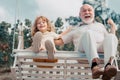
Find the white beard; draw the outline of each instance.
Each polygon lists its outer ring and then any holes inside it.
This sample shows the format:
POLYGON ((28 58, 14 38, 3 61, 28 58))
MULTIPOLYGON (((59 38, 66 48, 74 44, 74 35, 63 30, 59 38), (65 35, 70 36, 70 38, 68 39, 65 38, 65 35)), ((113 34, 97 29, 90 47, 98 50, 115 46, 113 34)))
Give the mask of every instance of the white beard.
POLYGON ((94 20, 94 18, 91 18, 87 20, 84 19, 82 20, 84 23, 89 24, 93 22, 94 20))

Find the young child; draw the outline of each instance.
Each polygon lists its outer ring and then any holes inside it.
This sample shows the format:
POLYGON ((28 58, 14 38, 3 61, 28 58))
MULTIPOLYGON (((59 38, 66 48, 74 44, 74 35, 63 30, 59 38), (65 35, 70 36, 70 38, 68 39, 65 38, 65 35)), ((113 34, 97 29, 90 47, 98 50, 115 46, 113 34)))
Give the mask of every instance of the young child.
POLYGON ((52 60, 53 58, 54 60, 54 53, 56 50, 54 42, 54 39, 59 39, 60 37, 60 35, 56 34, 54 31, 54 27, 47 18, 43 16, 38 16, 40 17, 37 17, 34 23, 32 30, 32 34, 33 38, 32 36, 33 39, 32 48, 35 53, 37 53, 43 50, 46 50, 48 55, 48 59, 52 60))

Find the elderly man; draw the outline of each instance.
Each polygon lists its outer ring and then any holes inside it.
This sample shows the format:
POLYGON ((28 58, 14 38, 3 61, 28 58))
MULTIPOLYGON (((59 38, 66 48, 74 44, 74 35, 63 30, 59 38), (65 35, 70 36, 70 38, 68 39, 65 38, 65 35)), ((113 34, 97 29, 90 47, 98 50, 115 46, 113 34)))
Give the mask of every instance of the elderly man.
POLYGON ((114 22, 110 19, 109 18, 108 22, 111 26, 111 33, 108 33, 105 28, 102 24, 95 21, 94 18, 94 11, 93 7, 88 4, 84 4, 80 9, 80 11, 79 15, 82 20, 82 24, 81 22, 80 25, 73 30, 72 30, 63 36, 62 37, 61 39, 57 40, 55 40, 55 44, 57 45, 66 44, 72 42, 73 42, 74 46, 75 46, 75 50, 82 52, 85 52, 86 55, 91 67, 92 73, 93 80, 94 79, 96 79, 100 77, 100 75, 103 75, 102 79, 105 80, 109 80, 114 76, 116 75, 117 71, 117 70, 112 64, 111 66, 112 61, 114 58, 116 54, 118 41, 115 35, 115 26, 114 22), (105 64, 105 68, 104 70, 99 67, 100 59, 98 55, 98 52, 104 52, 105 64))

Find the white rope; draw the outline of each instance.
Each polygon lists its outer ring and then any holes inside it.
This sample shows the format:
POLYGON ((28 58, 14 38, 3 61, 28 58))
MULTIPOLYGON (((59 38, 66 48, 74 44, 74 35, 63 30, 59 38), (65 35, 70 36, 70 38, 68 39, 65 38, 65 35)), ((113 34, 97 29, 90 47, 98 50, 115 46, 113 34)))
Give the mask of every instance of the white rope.
POLYGON ((14 29, 13 35, 13 39, 12 52, 12 56, 14 56, 14 52, 13 52, 15 45, 15 32, 16 26, 17 16, 18 4, 18 0, 16 0, 15 13, 15 19, 14 24, 15 22, 14 29))

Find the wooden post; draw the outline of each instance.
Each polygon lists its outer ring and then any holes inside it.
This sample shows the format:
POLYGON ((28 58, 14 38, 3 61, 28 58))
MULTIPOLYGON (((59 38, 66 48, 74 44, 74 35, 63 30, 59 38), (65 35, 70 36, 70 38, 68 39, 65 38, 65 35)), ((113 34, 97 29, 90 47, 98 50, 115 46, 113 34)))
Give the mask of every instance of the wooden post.
POLYGON ((17 49, 24 49, 24 36, 23 31, 23 27, 24 26, 20 25, 19 31, 18 42, 19 40, 17 49))

